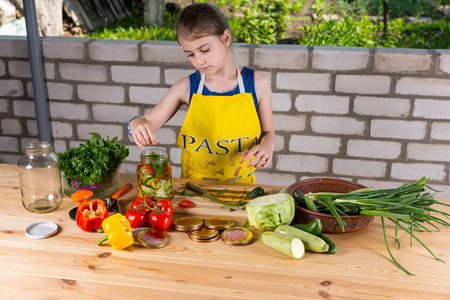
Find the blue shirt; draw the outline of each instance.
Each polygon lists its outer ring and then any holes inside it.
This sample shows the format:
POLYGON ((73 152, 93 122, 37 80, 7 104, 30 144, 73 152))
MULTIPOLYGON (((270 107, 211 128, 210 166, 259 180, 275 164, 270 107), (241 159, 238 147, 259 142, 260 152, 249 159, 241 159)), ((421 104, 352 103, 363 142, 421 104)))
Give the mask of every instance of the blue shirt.
MULTIPOLYGON (((258 102, 255 90, 254 79, 254 70, 244 67, 241 73, 246 93, 252 93, 253 98, 256 109, 258 106, 258 102)), ((198 70, 190 75, 189 76, 190 85, 190 89, 189 104, 191 100, 193 95, 193 94, 197 92, 200 83, 201 77, 200 73, 198 70)), ((239 86, 237 85, 235 89, 224 93, 219 93, 211 91, 204 85, 203 91, 203 95, 227 96, 234 95, 239 93, 239 86)))

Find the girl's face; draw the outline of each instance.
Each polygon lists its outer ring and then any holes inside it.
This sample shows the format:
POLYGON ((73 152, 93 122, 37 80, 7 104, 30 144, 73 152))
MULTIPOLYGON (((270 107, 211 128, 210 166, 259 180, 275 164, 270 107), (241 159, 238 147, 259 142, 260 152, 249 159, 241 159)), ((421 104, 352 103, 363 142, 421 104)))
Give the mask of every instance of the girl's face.
POLYGON ((226 30, 222 36, 208 36, 193 40, 180 39, 179 42, 187 55, 192 65, 198 70, 204 73, 209 74, 217 72, 227 61, 230 57, 228 51, 228 46, 231 40, 231 36, 228 30, 226 30))

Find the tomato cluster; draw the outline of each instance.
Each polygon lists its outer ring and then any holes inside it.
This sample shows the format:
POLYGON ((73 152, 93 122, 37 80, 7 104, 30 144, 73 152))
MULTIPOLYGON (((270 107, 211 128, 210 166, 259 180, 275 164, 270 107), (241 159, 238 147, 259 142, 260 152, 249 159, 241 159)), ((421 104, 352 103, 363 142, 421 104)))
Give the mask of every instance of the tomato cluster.
POLYGON ((131 209, 127 211, 126 216, 132 228, 144 227, 148 224, 156 229, 160 231, 164 231, 168 229, 171 224, 172 220, 173 212, 173 206, 170 200, 164 199, 156 201, 153 197, 139 197, 133 200, 131 205, 131 209))

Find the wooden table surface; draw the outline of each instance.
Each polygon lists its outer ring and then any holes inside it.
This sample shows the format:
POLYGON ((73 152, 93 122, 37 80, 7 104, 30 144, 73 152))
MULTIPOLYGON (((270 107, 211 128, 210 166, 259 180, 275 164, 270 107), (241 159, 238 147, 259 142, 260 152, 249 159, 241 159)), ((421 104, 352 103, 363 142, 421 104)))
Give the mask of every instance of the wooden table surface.
MULTIPOLYGON (((393 239, 393 226, 387 228, 392 250, 397 260, 416 276, 407 275, 393 264, 386 250, 379 218, 369 227, 359 232, 328 235, 337 244, 338 252, 334 255, 306 252, 301 260, 292 259, 266 246, 259 239, 246 246, 230 246, 220 240, 209 243, 200 243, 190 240, 185 233, 168 230, 170 244, 160 249, 149 249, 136 245, 123 250, 115 250, 106 242, 101 248, 94 243, 104 234, 81 231, 67 213, 75 204, 66 197, 58 210, 45 214, 34 214, 25 210, 21 204, 18 174, 16 165, 0 164, 0 299, 239 299, 450 299, 450 229, 429 233, 417 233, 421 240, 432 249, 436 255, 448 263, 437 262, 416 242, 409 248, 409 236, 401 234, 402 250, 396 251, 393 239), (55 236, 40 240, 28 238, 24 232, 26 226, 39 221, 52 221, 59 225, 60 230, 55 236)), ((181 210, 175 203, 186 198, 179 195, 186 180, 174 179, 174 189, 178 192, 173 201, 175 208, 175 217, 185 214, 203 217, 225 216, 234 220, 240 225, 246 220, 245 211, 231 211, 210 200, 199 197, 188 198, 196 203, 196 208, 181 210)), ((119 201, 124 214, 138 192, 134 189, 119 201)), ((131 182, 136 187, 135 176, 121 173, 121 183, 131 182)), ((277 193, 282 187, 264 186, 271 193, 277 193)), ((229 186, 250 189, 255 186, 232 184, 229 186)), ((257 238, 260 233, 251 227, 252 231, 257 238)))

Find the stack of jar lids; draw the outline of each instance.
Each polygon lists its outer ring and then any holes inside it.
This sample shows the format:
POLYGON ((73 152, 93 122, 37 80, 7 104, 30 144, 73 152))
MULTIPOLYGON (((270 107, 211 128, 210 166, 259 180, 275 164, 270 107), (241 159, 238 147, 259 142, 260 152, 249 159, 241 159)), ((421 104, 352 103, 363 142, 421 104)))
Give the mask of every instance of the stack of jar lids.
POLYGON ((204 226, 210 229, 224 230, 233 227, 235 223, 234 221, 226 218, 209 218, 211 219, 206 219, 204 223, 204 226))
POLYGON ((193 240, 199 242, 208 242, 217 241, 220 237, 219 231, 216 229, 210 229, 206 227, 203 227, 197 230, 187 232, 188 237, 193 240))
POLYGON ((230 245, 241 246, 250 244, 253 240, 253 235, 251 231, 245 228, 241 227, 232 227, 222 232, 221 237, 224 242, 230 245))
POLYGON ((183 231, 185 232, 190 231, 194 231, 199 229, 202 228, 203 224, 203 220, 197 217, 189 216, 185 217, 183 217, 176 219, 172 222, 172 228, 177 231, 183 231))

